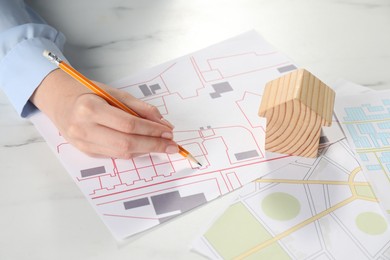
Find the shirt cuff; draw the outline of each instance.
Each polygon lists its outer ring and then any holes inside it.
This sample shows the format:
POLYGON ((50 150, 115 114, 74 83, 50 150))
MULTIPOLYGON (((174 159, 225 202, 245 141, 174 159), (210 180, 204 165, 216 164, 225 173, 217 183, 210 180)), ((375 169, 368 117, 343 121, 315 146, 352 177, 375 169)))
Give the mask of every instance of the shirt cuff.
POLYGON ((0 83, 6 95, 17 111, 22 117, 26 117, 37 109, 29 100, 29 99, 35 90, 46 76, 57 67, 56 65, 46 59, 43 55, 43 51, 46 50, 53 52, 62 59, 65 60, 58 46, 51 40, 41 37, 37 37, 24 40, 20 42, 7 52, 6 56, 1 60, 0 67, 0 83))

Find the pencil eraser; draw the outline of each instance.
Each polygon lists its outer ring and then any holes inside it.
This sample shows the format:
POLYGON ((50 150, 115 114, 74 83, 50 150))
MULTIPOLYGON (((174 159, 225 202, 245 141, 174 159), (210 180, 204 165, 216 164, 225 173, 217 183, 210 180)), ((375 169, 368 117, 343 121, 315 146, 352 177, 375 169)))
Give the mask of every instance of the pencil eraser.
POLYGON ((43 52, 43 56, 47 58, 50 58, 49 53, 51 53, 47 50, 44 50, 43 52))

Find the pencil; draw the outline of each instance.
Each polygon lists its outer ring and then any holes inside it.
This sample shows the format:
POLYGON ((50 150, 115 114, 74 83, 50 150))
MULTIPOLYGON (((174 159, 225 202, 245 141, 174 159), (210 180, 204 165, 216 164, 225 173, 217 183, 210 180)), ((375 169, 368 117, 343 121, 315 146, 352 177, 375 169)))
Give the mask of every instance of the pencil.
MULTIPOLYGON (((141 116, 121 102, 99 87, 90 80, 83 75, 72 67, 63 61, 55 54, 46 50, 43 52, 43 56, 57 65, 61 69, 75 79, 108 102, 109 104, 118 108, 132 115, 137 117, 141 117, 141 116)), ((179 150, 179 154, 193 162, 202 167, 199 161, 196 160, 193 155, 186 150, 182 146, 178 145, 179 150)))

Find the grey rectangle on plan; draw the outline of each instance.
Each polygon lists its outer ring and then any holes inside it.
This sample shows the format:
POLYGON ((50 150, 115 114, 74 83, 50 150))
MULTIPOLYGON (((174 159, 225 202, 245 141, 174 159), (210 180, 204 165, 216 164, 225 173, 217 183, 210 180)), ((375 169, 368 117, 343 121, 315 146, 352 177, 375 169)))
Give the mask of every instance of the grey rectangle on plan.
POLYGON ((149 199, 146 197, 144 198, 138 199, 124 202, 124 207, 126 210, 130 209, 144 206, 149 205, 150 205, 149 199))
POLYGON ((294 65, 288 65, 283 67, 277 68, 280 73, 282 73, 290 71, 297 69, 298 68, 294 65))
POLYGON ((215 92, 212 93, 210 93, 211 98, 214 98, 212 99, 217 98, 221 97, 221 95, 219 93, 215 92))
POLYGON ((162 214, 169 213, 175 211, 185 212, 191 209, 203 204, 207 202, 205 195, 202 193, 189 195, 187 196, 181 197, 179 191, 174 191, 170 192, 151 196, 151 200, 155 210, 156 214, 162 214))
POLYGON ((152 93, 149 88, 146 84, 142 84, 144 85, 140 85, 139 88, 145 97, 146 96, 151 96, 152 94, 152 93))
POLYGON ((86 169, 80 171, 81 175, 82 178, 96 175, 104 173, 106 173, 105 167, 104 166, 101 166, 97 167, 86 169))
POLYGON ((231 85, 230 86, 229 82, 220 82, 222 83, 217 83, 212 85, 212 86, 217 93, 222 93, 226 92, 233 91, 233 89, 231 85))
POLYGON ((237 160, 242 160, 251 158, 256 157, 260 156, 259 155, 257 151, 255 150, 251 150, 249 151, 242 152, 240 153, 236 153, 235 156, 237 160))
POLYGON ((156 91, 161 89, 160 85, 158 84, 154 84, 150 86, 150 90, 154 93, 152 94, 156 94, 156 91))

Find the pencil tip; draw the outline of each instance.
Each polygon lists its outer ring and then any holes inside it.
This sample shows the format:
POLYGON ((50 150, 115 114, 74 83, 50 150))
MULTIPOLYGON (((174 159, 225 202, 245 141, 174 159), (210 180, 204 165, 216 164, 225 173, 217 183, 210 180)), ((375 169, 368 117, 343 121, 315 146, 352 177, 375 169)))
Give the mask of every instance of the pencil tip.
POLYGON ((200 166, 201 168, 202 166, 202 165, 199 161, 194 158, 195 157, 190 154, 187 155, 188 159, 189 159, 193 162, 200 166))

